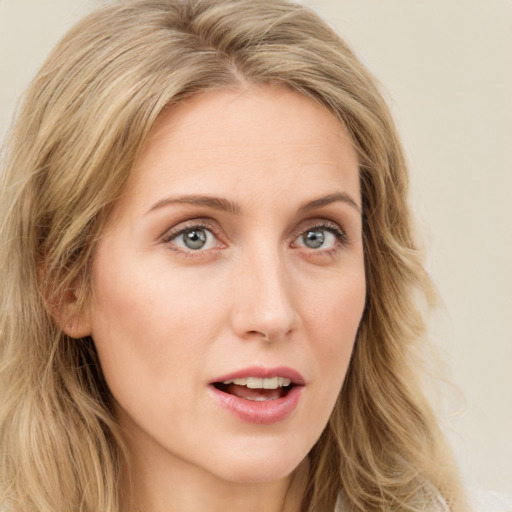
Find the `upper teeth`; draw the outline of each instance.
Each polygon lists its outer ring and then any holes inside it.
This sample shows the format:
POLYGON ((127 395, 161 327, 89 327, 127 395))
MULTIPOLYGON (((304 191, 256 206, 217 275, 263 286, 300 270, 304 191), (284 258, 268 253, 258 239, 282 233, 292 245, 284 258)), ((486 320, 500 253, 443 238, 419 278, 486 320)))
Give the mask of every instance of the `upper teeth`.
POLYGON ((240 378, 230 379, 223 382, 223 384, 234 384, 238 385, 245 386, 252 389, 276 389, 279 387, 285 387, 290 385, 291 381, 290 379, 281 377, 264 378, 250 377, 245 378, 240 378))

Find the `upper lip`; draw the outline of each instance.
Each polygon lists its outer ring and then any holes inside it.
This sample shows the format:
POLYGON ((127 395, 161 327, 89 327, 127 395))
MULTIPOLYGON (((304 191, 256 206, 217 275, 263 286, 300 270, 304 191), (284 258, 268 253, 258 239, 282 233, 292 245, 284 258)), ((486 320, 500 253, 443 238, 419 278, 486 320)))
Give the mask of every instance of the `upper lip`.
POLYGON ((305 379, 298 371, 285 366, 273 367, 267 367, 252 366, 243 369, 237 370, 214 379, 210 383, 217 383, 238 378, 256 377, 263 378, 282 377, 290 379, 293 385, 305 385, 305 379))

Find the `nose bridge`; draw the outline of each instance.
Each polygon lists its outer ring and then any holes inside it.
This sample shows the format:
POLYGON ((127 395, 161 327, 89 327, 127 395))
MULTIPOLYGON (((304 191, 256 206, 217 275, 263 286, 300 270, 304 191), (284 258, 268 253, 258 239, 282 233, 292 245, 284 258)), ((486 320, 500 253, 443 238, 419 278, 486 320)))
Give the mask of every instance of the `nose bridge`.
POLYGON ((292 331, 296 326, 297 316, 293 302, 292 283, 290 272, 279 248, 269 244, 259 245, 248 251, 240 258, 237 275, 236 294, 233 312, 233 328, 239 336, 244 337, 256 333, 264 333, 271 341, 282 338, 292 331))

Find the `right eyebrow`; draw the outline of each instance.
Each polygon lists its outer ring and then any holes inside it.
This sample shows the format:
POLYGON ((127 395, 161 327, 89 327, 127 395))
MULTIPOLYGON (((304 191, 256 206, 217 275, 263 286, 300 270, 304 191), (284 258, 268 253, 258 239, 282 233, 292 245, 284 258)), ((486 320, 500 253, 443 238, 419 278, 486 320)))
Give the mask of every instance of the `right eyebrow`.
POLYGON ((356 210, 361 214, 362 210, 361 206, 348 194, 343 192, 339 192, 331 194, 319 198, 304 204, 298 210, 302 212, 308 212, 317 209, 335 202, 341 202, 347 204, 356 210))
POLYGON ((162 199, 155 203, 146 213, 146 214, 166 206, 177 204, 187 204, 189 205, 206 207, 238 215, 240 214, 241 210, 240 206, 236 203, 224 198, 202 195, 195 195, 191 195, 173 196, 162 199))

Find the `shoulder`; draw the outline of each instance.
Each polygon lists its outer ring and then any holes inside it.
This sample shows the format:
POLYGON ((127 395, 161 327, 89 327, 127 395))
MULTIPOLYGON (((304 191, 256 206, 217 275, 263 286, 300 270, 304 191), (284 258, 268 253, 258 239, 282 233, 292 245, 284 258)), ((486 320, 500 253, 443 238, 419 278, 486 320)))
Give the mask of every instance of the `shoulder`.
MULTIPOLYGON (((428 503, 424 503, 421 509, 424 512, 450 512, 449 508, 445 500, 437 494, 430 496, 427 500, 428 503)), ((350 510, 346 503, 342 494, 340 492, 333 512, 349 512, 350 510)), ((418 508, 414 507, 409 510, 421 510, 418 508)), ((498 512, 509 512, 508 510, 504 511, 499 510, 498 512)), ((475 510, 471 512, 485 512, 475 510)))
MULTIPOLYGON (((469 492, 469 499, 472 512, 512 512, 512 494, 502 493, 504 492, 480 491, 476 491, 474 490, 469 492)), ((432 501, 431 512, 449 512, 448 506, 442 498, 438 497, 432 501)), ((342 496, 340 493, 335 507, 334 512, 347 512, 348 508, 344 505, 342 496)))

